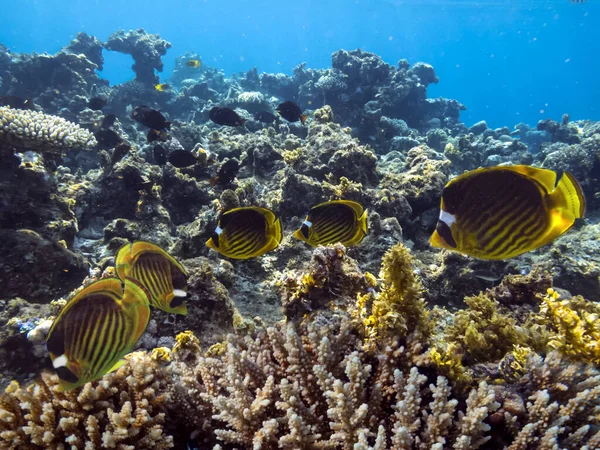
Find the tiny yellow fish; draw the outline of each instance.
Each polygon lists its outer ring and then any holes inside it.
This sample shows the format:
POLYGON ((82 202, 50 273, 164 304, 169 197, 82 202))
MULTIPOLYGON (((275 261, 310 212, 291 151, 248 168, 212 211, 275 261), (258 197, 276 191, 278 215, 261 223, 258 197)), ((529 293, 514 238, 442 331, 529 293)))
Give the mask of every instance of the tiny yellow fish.
POLYGON ((282 229, 280 221, 271 210, 255 206, 235 208, 224 213, 219 219, 217 227, 212 237, 207 241, 206 245, 225 256, 236 259, 246 259, 262 255, 278 247, 282 239, 282 229))
POLYGON ((442 194, 439 218, 436 229, 430 239, 430 245, 456 251, 481 259, 496 260, 507 259, 538 248, 549 243, 572 227, 576 219, 583 217, 585 209, 585 198, 579 183, 570 173, 564 172, 558 180, 556 172, 524 165, 482 168, 465 173, 451 180, 445 187, 442 194))
POLYGON ((116 278, 105 278, 90 284, 69 301, 55 320, 49 332, 46 343, 54 367, 59 377, 59 391, 67 391, 99 378, 121 366, 124 362, 121 358, 131 351, 147 327, 150 315, 148 292, 136 281, 129 278, 124 279, 124 292, 120 280, 116 278))
POLYGON ((171 88, 171 86, 165 83, 161 83, 163 84, 157 84, 154 86, 156 91, 160 92, 164 92, 170 90, 171 88))
POLYGON ((197 59, 191 59, 193 60, 188 60, 185 65, 191 68, 200 68, 201 66, 201 61, 200 61, 197 59))
POLYGON ((134 279, 147 289, 150 295, 150 305, 166 312, 185 315, 187 311, 186 299, 187 295, 187 273, 181 264, 159 246, 145 241, 137 241, 132 244, 125 244, 118 251, 115 260, 117 275, 122 280, 129 277, 134 279))
POLYGON ((362 205, 356 202, 348 200, 336 200, 322 203, 312 207, 301 227, 294 233, 294 237, 303 241, 313 246, 325 245, 339 242, 346 246, 350 246, 359 244, 367 233, 368 226, 367 221, 368 211, 363 209, 362 205))

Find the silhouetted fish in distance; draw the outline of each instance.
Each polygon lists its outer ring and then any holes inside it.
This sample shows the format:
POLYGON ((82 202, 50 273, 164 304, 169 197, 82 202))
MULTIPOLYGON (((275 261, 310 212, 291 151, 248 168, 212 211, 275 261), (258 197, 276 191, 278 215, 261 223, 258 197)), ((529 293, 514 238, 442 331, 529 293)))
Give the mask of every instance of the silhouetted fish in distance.
POLYGON ((290 122, 295 122, 300 121, 303 125, 308 117, 308 115, 303 115, 300 107, 295 103, 291 101, 287 101, 280 104, 277 108, 277 112, 285 119, 290 122))
POLYGON ((105 98, 101 97, 95 97, 91 99, 90 99, 88 103, 88 107, 91 109, 96 111, 101 110, 106 105, 107 101, 105 98))
POLYGON ((132 113, 132 118, 143 125, 153 129, 158 130, 170 129, 171 122, 168 122, 164 116, 158 111, 142 105, 135 108, 132 113))
POLYGON ((254 117, 257 120, 264 123, 272 123, 276 121, 277 120, 277 116, 267 111, 260 111, 255 114, 254 117))
POLYGON ((104 129, 107 129, 113 126, 117 118, 115 114, 108 114, 107 116, 106 114, 102 121, 100 127, 104 129))
POLYGON ((165 142, 168 140, 168 135, 165 131, 161 131, 153 129, 150 129, 147 135, 147 141, 148 143, 156 141, 160 141, 165 142))
POLYGON ((35 106, 31 99, 25 99, 21 97, 15 96, 0 96, 0 106, 9 106, 10 108, 19 109, 35 110, 35 106))
POLYGON ((210 180, 211 186, 220 185, 225 185, 231 183, 236 177, 240 167, 238 161, 234 159, 230 159, 223 163, 218 170, 217 175, 210 180))
POLYGON ((232 126, 243 126, 245 121, 245 120, 238 115, 235 111, 230 108, 224 107, 215 107, 210 110, 209 117, 213 122, 219 125, 232 126))
POLYGON ((167 155, 167 159, 174 167, 181 168, 189 167, 197 163, 197 159, 192 152, 185 150, 175 150, 167 155))

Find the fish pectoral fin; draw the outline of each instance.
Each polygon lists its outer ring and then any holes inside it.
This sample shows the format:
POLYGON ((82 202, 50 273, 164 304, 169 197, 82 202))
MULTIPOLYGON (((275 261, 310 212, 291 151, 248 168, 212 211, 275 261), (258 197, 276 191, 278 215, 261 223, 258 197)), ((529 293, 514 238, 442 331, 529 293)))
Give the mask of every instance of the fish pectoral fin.
POLYGON ((293 237, 302 241, 306 241, 306 239, 303 234, 300 228, 293 233, 293 237))
POLYGON ((125 359, 121 359, 115 363, 106 373, 110 373, 117 370, 119 368, 125 364, 125 359))
POLYGON ((359 220, 360 228, 364 235, 368 235, 368 225, 367 220, 368 214, 368 210, 365 210, 363 214, 360 216, 359 220))

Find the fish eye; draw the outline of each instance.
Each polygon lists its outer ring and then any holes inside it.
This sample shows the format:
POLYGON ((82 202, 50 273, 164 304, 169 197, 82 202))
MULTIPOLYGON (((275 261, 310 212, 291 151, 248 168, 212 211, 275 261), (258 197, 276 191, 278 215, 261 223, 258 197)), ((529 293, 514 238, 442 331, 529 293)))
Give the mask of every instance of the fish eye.
POLYGON ((457 245, 454 239, 450 228, 444 221, 438 220, 436 228, 437 232, 444 241, 451 247, 456 248, 457 245))
POLYGON ((79 380, 77 376, 69 369, 65 366, 61 366, 56 369, 57 374, 61 380, 63 380, 66 382, 73 384, 77 383, 79 380))

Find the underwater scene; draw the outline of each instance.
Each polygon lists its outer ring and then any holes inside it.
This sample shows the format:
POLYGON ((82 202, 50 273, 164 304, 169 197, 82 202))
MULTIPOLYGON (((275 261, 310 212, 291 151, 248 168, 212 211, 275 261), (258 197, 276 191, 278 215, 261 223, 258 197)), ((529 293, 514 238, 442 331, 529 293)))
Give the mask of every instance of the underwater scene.
POLYGON ((4 4, 0 16, 0 449, 361 450, 600 450, 600 2, 593 0, 404 0, 276 2, 272 0, 132 1, 21 0, 4 4))

